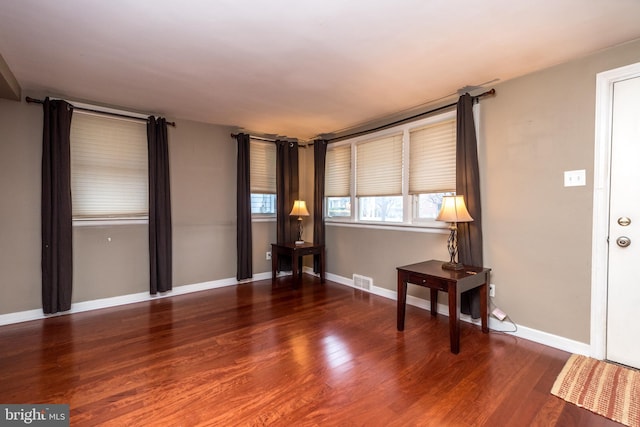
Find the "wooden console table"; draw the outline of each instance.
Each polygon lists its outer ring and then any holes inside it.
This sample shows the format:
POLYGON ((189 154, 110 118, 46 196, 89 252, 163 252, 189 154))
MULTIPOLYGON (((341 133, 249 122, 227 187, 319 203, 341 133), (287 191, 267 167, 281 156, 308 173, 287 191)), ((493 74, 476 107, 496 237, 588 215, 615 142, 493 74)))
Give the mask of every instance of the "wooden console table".
POLYGON ((293 282, 294 286, 302 283, 302 257, 306 255, 319 255, 319 275, 322 283, 325 283, 325 246, 306 242, 302 244, 287 243, 282 244, 272 243, 272 282, 275 281, 278 267, 278 258, 280 254, 290 255, 291 259, 293 278, 293 282))
POLYGON ((446 270, 442 268, 443 261, 430 260, 397 268, 397 286, 398 290, 397 307, 397 331, 404 331, 407 283, 430 288, 431 316, 437 316, 437 299, 438 291, 448 292, 450 343, 451 352, 455 354, 459 353, 460 342, 459 331, 460 293, 478 287, 480 288, 480 305, 482 332, 488 334, 488 291, 489 277, 491 269, 479 267, 466 267, 459 271, 446 270))

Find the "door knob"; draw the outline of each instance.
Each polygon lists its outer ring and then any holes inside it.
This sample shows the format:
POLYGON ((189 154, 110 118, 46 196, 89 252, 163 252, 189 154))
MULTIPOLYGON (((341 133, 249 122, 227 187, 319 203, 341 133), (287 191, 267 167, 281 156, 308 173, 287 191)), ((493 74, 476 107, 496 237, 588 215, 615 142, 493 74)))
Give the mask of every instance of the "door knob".
POLYGON ((620 226, 627 226, 631 224, 631 222, 630 218, 626 217, 619 217, 617 221, 620 226))
POLYGON ((631 240, 627 237, 625 236, 621 236, 616 239, 616 243, 621 247, 627 247, 631 244, 631 240))

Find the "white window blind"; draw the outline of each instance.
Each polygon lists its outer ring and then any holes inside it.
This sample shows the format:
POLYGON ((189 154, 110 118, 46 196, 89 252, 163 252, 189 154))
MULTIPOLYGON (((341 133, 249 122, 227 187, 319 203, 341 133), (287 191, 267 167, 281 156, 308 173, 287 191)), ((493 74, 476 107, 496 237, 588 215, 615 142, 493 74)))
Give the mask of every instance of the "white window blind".
POLYGON ((456 190, 456 123, 454 118, 416 130, 410 131, 410 156, 409 179, 409 194, 448 192, 456 190))
POLYGON ((276 147, 274 143, 250 140, 250 177, 251 193, 260 194, 276 194, 276 147))
POLYGON ((73 115, 70 135, 71 157, 72 210, 74 219, 144 218, 148 216, 148 164, 146 122, 87 113, 76 110, 73 115))
POLYGON ((356 197, 371 196, 389 196, 402 195, 402 134, 396 134, 356 145, 356 197))
POLYGON ((327 149, 326 159, 325 182, 325 197, 350 197, 351 156, 351 145, 344 145, 328 150, 327 149))

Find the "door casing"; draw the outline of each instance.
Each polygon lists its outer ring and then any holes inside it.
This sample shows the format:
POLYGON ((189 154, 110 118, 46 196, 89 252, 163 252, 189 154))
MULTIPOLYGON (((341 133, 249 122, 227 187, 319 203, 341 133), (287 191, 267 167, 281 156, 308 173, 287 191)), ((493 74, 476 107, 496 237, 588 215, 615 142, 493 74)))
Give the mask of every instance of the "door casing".
POLYGON ((610 174, 613 88, 615 82, 640 76, 640 62, 599 73, 596 77, 596 101, 593 202, 592 255, 591 292, 590 356, 602 360, 606 357, 606 337, 608 270, 610 174))

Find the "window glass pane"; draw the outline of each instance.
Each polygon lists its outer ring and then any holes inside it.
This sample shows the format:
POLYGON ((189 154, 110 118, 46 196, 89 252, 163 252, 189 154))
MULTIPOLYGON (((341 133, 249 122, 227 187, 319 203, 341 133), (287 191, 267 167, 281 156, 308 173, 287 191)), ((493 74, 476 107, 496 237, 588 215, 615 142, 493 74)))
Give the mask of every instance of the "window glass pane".
POLYGON ((271 215, 276 213, 276 203, 275 205, 276 198, 276 194, 257 194, 251 193, 251 213, 254 214, 271 215))
POLYGON ((326 217, 351 217, 351 201, 350 197, 326 197, 326 217))
POLYGON ((74 219, 101 219, 146 218, 148 214, 148 166, 146 124, 142 121, 137 121, 75 111, 72 119, 70 140, 71 150, 71 166, 72 210, 74 219))
POLYGON ((414 218, 422 220, 435 220, 441 208, 442 202, 444 196, 454 195, 456 193, 450 192, 443 193, 435 193, 419 194, 415 195, 415 201, 414 218))
POLYGON ((359 219, 365 221, 394 222, 403 222, 403 196, 384 196, 382 197, 358 197, 359 219))

